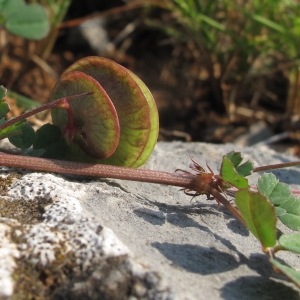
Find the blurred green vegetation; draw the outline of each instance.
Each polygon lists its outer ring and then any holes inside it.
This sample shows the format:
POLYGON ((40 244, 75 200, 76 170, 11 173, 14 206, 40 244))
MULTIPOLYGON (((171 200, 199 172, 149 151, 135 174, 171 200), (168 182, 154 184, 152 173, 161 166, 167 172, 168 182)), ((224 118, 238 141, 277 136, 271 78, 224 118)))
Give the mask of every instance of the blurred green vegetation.
POLYGON ((30 0, 30 3, 39 3, 45 7, 47 11, 50 24, 50 32, 47 37, 47 38, 42 41, 38 46, 38 53, 43 59, 48 58, 52 51, 55 43, 57 39, 59 32, 59 27, 66 15, 72 0, 30 0))
MULTIPOLYGON (((38 41, 25 41, 24 45, 16 50, 9 46, 9 38, 4 27, 0 30, 7 42, 2 45, 0 75, 10 82, 5 85, 16 92, 23 93, 23 81, 22 77, 31 67, 32 62, 37 65, 56 82, 59 73, 77 56, 98 55, 107 56, 132 69, 137 66, 151 79, 155 79, 151 89, 162 83, 160 88, 173 91, 160 99, 165 111, 160 111, 161 119, 167 120, 161 123, 163 128, 191 133, 192 139, 198 140, 210 135, 212 131, 200 131, 219 122, 219 114, 215 114, 215 123, 211 122, 211 111, 221 113, 221 127, 225 123, 248 125, 259 120, 264 120, 274 128, 280 131, 292 128, 293 123, 285 124, 286 120, 291 120, 293 115, 300 116, 300 61, 299 56, 300 42, 300 0, 126 0, 99 1, 87 0, 29 0, 25 3, 40 4, 46 9, 50 25, 50 31, 47 37, 38 41), (73 28, 93 18, 100 18, 109 41, 114 47, 112 53, 90 53, 88 43, 80 50, 67 44, 68 36, 79 28, 73 28), (8 56, 16 52, 21 65, 13 69, 8 56), (68 54, 64 61, 62 52, 67 50, 68 54), (151 56, 147 56, 151 51, 156 52, 151 56), (57 48, 53 51, 55 43, 57 48)), ((36 99, 36 92, 30 90, 26 95, 36 99)), ((223 134, 215 140, 224 141, 223 134)), ((105 43, 100 37, 95 35, 95 39, 105 43)), ((52 84, 50 80, 46 87, 52 84)))
POLYGON ((218 0, 169 0, 153 1, 137 1, 169 13, 167 20, 162 20, 148 8, 146 24, 159 29, 169 36, 174 44, 179 43, 185 43, 188 51, 192 51, 202 69, 206 71, 218 108, 227 112, 230 117, 235 113, 237 98, 240 92, 253 77, 263 75, 268 75, 279 70, 285 73, 290 82, 285 112, 297 114, 300 112, 300 78, 299 74, 300 62, 299 58, 300 50, 300 0, 218 0))
POLYGON ((35 4, 27 5, 25 1, 21 0, 2 0, 0 3, 0 27, 4 28, 15 35, 23 37, 29 39, 37 40, 41 39, 47 35, 49 31, 49 24, 46 12, 44 8, 40 4, 35 4))

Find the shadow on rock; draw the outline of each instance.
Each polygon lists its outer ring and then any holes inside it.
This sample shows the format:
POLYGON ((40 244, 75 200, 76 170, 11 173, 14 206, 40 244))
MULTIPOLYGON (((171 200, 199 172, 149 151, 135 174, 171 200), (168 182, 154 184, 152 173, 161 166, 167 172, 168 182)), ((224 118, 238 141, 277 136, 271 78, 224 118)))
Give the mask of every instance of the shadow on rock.
POLYGON ((152 224, 152 225, 156 225, 161 226, 165 223, 166 219, 165 214, 160 211, 153 210, 146 208, 140 208, 142 209, 137 209, 133 211, 138 217, 142 218, 146 221, 152 224))
POLYGON ((188 216, 184 214, 180 213, 168 213, 167 215, 167 219, 168 223, 181 228, 186 228, 188 227, 197 228, 203 231, 211 233, 211 230, 207 227, 200 224, 188 216))
MULTIPOLYGON (((280 169, 272 170, 272 172, 280 182, 283 182, 289 184, 299 184, 300 169, 298 168, 299 169, 282 168, 284 169, 280 169)), ((290 160, 285 158, 280 155, 274 155, 275 158, 280 159, 282 163, 286 163, 291 161, 290 160)))
MULTIPOLYGON (((267 256, 265 254, 261 253, 252 253, 249 258, 246 262, 247 266, 251 269, 255 271, 262 276, 266 277, 267 278, 271 276, 274 278, 281 279, 286 281, 289 282, 286 276, 281 273, 277 273, 273 270, 272 265, 269 261, 267 256)), ((293 268, 292 266, 288 264, 282 259, 276 256, 276 260, 282 264, 290 267, 293 268)))
POLYGON ((242 224, 241 223, 239 220, 235 219, 231 219, 227 224, 227 228, 231 230, 233 232, 242 236, 244 236, 246 237, 250 235, 250 233, 248 229, 242 224))
POLYGON ((244 300, 251 300, 255 299, 266 300, 280 300, 285 299, 294 300, 299 299, 299 293, 291 287, 287 286, 284 284, 271 279, 257 276, 248 276, 242 277, 234 281, 228 283, 224 285, 221 289, 221 297, 226 300, 231 300, 235 299, 244 300))
POLYGON ((191 245, 187 244, 180 245, 168 243, 160 243, 157 242, 150 244, 157 249, 169 260, 174 264, 190 272, 205 275, 224 272, 235 269, 239 266, 239 262, 231 255, 227 253, 222 252, 214 248, 207 248, 195 245, 191 245))

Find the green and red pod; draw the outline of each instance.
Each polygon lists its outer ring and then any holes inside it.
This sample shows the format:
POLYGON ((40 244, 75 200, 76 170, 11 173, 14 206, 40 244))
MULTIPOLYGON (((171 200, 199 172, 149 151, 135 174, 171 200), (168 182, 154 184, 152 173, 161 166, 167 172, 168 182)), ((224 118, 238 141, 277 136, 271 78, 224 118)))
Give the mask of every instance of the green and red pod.
MULTIPOLYGON (((64 72, 51 93, 51 100, 88 92, 95 92, 91 95, 82 97, 70 101, 76 125, 81 129, 81 134, 76 134, 69 147, 68 159, 72 160, 107 164, 131 167, 139 167, 146 161, 154 149, 157 140, 159 125, 158 114, 155 102, 150 92, 144 83, 133 73, 110 59, 93 56, 84 58, 74 63, 64 72)), ((64 108, 53 108, 52 113, 52 122, 63 130, 68 122, 68 114, 64 108)))

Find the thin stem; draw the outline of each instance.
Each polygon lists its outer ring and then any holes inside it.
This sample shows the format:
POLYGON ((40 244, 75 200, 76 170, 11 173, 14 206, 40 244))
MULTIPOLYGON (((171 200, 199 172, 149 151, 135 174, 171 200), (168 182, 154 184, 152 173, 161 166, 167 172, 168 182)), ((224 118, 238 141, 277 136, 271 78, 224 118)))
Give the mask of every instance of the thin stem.
POLYGON ((276 246, 272 248, 272 253, 274 254, 279 251, 286 250, 285 248, 284 248, 279 244, 277 245, 276 246))
POLYGON ((17 117, 11 119, 5 122, 4 124, 0 125, 0 130, 2 130, 16 123, 21 120, 25 119, 42 111, 56 107, 60 107, 64 108, 65 107, 65 103, 76 98, 92 94, 94 92, 87 92, 89 93, 85 93, 77 95, 70 96, 53 101, 45 104, 39 107, 25 113, 17 117))
POLYGON ((284 168, 289 167, 296 166, 300 165, 300 161, 296 161, 294 162, 290 162, 275 164, 270 165, 262 166, 255 168, 254 168, 253 172, 258 172, 270 170, 284 168))
POLYGON ((189 187, 191 182, 197 175, 187 175, 157 171, 121 167, 97 164, 91 164, 78 162, 64 161, 60 160, 39 158, 24 156, 5 154, 0 154, 0 165, 11 167, 31 169, 31 170, 46 171, 57 173, 74 174, 78 175, 93 176, 111 178, 135 181, 146 182, 178 186, 185 188, 189 187))
POLYGON ((130 168, 107 165, 82 163, 80 162, 62 161, 60 160, 39 158, 6 154, 0 154, 0 165, 4 165, 10 167, 32 169, 30 170, 46 171, 58 173, 72 174, 120 179, 134 181, 145 182, 168 185, 177 186, 187 189, 192 189, 201 193, 206 192, 212 195, 221 203, 239 220, 245 225, 245 223, 239 211, 219 192, 205 182, 201 182, 198 175, 173 173, 158 171, 130 168))

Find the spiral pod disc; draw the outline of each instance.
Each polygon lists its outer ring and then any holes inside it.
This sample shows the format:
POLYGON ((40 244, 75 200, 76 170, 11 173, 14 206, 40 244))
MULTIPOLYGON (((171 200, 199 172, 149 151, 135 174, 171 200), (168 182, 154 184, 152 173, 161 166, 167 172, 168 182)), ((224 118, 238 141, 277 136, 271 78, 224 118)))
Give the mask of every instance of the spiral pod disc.
MULTIPOLYGON (((106 140, 106 138, 97 133, 100 129, 98 121, 93 120, 90 114, 86 113, 82 117, 83 111, 88 110, 83 103, 87 100, 81 98, 76 102, 70 101, 75 117, 86 125, 90 132, 86 132, 84 138, 91 134, 93 135, 93 143, 89 143, 89 147, 95 147, 95 150, 86 151, 87 147, 83 147, 84 142, 77 140, 70 146, 69 159, 74 160, 125 166, 137 167, 143 164, 148 158, 153 150, 157 140, 158 130, 158 115, 156 106, 153 98, 146 86, 138 77, 128 70, 110 59, 98 57, 86 57, 76 62, 72 65, 63 73, 60 81, 62 82, 74 72, 84 73, 87 76, 95 80, 100 85, 111 100, 117 112, 120 129, 120 135, 117 147, 112 155, 106 155, 107 159, 97 159, 101 156, 94 155, 100 150, 97 148, 105 147, 106 142, 111 143, 110 139, 106 140), (78 101, 83 101, 82 105, 77 104, 78 101)), ((52 115, 53 123, 61 128, 66 122, 67 114, 61 109, 52 109, 52 115)), ((62 83, 58 82, 52 94, 51 99, 55 99, 68 96, 67 92, 60 93, 61 88, 63 89, 62 83)), ((80 92, 88 92, 92 90, 88 89, 80 92)), ((116 125, 109 125, 109 130, 116 125)), ((103 112, 107 109, 103 107, 103 112)), ((78 75, 78 80, 81 80, 78 75)))
MULTIPOLYGON (((120 128, 116 111, 114 106, 107 94, 98 82, 91 77, 81 72, 75 71, 74 72, 63 74, 53 90, 51 97, 54 99, 63 98, 68 96, 81 94, 88 90, 94 94, 74 99, 69 102, 72 108, 75 123, 81 131, 76 133, 70 147, 77 145, 89 156, 95 158, 106 158, 114 153, 119 143, 120 132, 120 128), (105 140, 105 143, 99 143, 99 140, 105 140)), ((54 108, 52 111, 52 119, 54 124, 58 126, 63 130, 67 124, 68 119, 67 110, 60 108, 54 108)))

